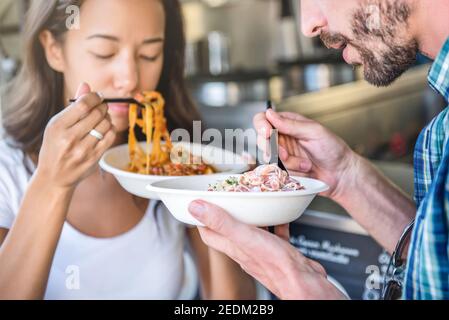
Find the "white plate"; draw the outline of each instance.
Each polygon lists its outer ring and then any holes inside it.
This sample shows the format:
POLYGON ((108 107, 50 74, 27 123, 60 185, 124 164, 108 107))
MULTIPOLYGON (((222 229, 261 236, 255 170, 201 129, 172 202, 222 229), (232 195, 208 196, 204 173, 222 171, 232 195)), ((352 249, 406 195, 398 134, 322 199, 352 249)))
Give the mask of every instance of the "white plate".
MULTIPOLYGON (((124 144, 110 149, 103 156, 100 161, 100 167, 107 172, 113 174, 123 188, 132 194, 145 198, 154 199, 159 199, 157 194, 145 188, 147 185, 153 182, 175 178, 171 176, 164 176, 146 175, 129 172, 124 170, 128 165, 130 160, 129 157, 128 145, 124 144)), ((219 172, 208 176, 216 176, 225 173, 233 174, 248 171, 249 167, 246 160, 241 156, 220 148, 198 144, 184 143, 174 143, 174 146, 179 146, 196 156, 201 155, 204 161, 213 166, 219 172)), ((145 151, 146 146, 145 142, 139 143, 145 151)))
MULTIPOLYGON (((192 217, 188 210, 189 204, 194 200, 199 199, 207 201, 217 205, 228 211, 235 218, 244 223, 261 227, 266 226, 273 226, 292 222, 299 218, 316 195, 327 190, 328 186, 324 183, 318 180, 308 178, 296 177, 292 177, 301 183, 305 188, 304 190, 283 192, 215 192, 206 191, 209 185, 221 180, 228 178, 230 174, 218 176, 196 176, 177 178, 165 181, 154 182, 147 186, 148 190, 157 194, 175 218, 184 223, 194 225, 203 225, 192 217)), ((239 177, 241 175, 238 174, 233 176, 239 177)))

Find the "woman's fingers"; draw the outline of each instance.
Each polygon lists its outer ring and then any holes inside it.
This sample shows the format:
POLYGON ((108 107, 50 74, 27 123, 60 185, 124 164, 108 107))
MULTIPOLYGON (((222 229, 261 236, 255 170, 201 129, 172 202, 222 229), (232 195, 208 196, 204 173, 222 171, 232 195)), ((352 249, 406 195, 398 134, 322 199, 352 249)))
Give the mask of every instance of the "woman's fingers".
POLYGON ((75 95, 75 99, 77 99, 86 94, 91 92, 91 90, 90 86, 86 83, 84 83, 84 82, 80 84, 75 95))
POLYGON ((88 93, 77 99, 78 100, 67 107, 60 113, 59 120, 65 128, 69 128, 77 124, 81 120, 89 116, 89 115, 94 108, 102 104, 103 97, 96 93, 88 93))
POLYGON ((77 167, 84 176, 85 177, 92 173, 99 161, 103 155, 113 144, 115 140, 116 136, 115 129, 111 128, 105 135, 103 139, 97 142, 93 150, 86 150, 86 148, 83 149, 86 154, 85 161, 79 164, 79 167, 77 167))
POLYGON ((106 151, 112 146, 116 138, 117 134, 115 129, 112 125, 110 128, 104 136, 104 138, 96 144, 94 151, 94 156, 97 160, 101 158, 101 157, 104 153, 106 151))
POLYGON ((81 139, 85 137, 90 131, 98 126, 105 118, 107 114, 108 108, 107 104, 101 104, 91 110, 88 115, 70 128, 69 130, 73 132, 74 135, 81 139))
MULTIPOLYGON (((102 135, 104 140, 104 137, 112 127, 112 124, 110 119, 107 115, 100 123, 93 128, 95 130, 102 135)), ((89 133, 91 131, 89 131, 81 141, 81 145, 82 144, 89 150, 95 147, 96 144, 101 140, 94 136, 89 133)))
POLYGON ((59 185, 64 187, 77 185, 81 181, 97 168, 98 161, 105 151, 112 145, 115 140, 115 132, 111 124, 111 120, 107 112, 107 105, 103 104, 103 99, 100 95, 90 92, 90 88, 84 84, 79 87, 77 94, 78 100, 74 103, 52 118, 45 130, 43 142, 39 157, 39 166, 53 181, 55 185, 59 185), (88 133, 94 128, 99 134, 96 138, 88 133))

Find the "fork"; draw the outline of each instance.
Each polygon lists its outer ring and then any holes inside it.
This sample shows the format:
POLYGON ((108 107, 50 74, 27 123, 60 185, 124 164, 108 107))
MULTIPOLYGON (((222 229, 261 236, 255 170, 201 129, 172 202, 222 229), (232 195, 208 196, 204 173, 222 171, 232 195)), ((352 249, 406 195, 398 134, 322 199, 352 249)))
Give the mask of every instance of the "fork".
MULTIPOLYGON (((145 106, 140 102, 133 98, 106 98, 102 101, 105 103, 124 103, 135 104, 142 108, 145 108, 145 106)), ((70 101, 71 103, 76 102, 76 99, 70 99, 70 101)))
MULTIPOLYGON (((270 164, 276 162, 279 168, 287 172, 288 175, 288 172, 284 165, 279 157, 278 142, 278 141, 275 130, 273 130, 271 135, 269 139, 270 147, 270 164), (273 160, 273 150, 277 150, 277 158, 274 162, 273 160)), ((266 110, 267 110, 271 109, 275 111, 272 104, 271 100, 268 100, 267 103, 266 110)), ((274 129, 272 125, 272 129, 274 129)))

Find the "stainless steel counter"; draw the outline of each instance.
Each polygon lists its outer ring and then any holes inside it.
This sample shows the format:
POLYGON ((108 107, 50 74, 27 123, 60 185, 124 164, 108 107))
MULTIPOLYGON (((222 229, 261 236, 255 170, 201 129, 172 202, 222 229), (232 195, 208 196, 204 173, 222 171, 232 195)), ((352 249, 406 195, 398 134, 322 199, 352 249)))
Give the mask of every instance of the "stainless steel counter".
MULTIPOLYGON (((334 230, 362 234, 367 234, 365 230, 353 220, 343 208, 331 200, 321 197, 316 197, 304 214, 299 220, 303 223, 334 230)), ((386 177, 396 185, 407 195, 411 198, 413 197, 413 167, 408 164, 389 162, 372 162, 386 177)))

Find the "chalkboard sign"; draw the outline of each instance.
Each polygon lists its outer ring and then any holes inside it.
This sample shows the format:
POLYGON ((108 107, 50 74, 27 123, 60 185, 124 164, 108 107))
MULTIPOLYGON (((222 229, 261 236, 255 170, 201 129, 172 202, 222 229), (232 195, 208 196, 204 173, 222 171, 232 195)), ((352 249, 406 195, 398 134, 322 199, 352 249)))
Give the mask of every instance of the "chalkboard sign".
MULTIPOLYGON (((321 222, 314 217, 315 223, 309 224, 307 219, 300 219, 290 225, 290 243, 306 256, 320 263, 326 270, 330 281, 334 284, 351 299, 360 300, 379 300, 381 296, 384 275, 387 269, 390 258, 389 254, 372 238, 365 233, 329 226, 330 219, 321 222)), ((324 220, 326 216, 331 217, 332 215, 327 213, 319 218, 324 220)), ((343 218, 354 224, 353 220, 349 218, 343 218)), ((272 295, 271 299, 278 299, 272 295)))
POLYGON ((331 281, 346 292, 350 299, 367 300, 378 300, 381 295, 383 276, 387 268, 390 257, 381 246, 374 241, 370 236, 361 234, 354 233, 300 223, 299 221, 290 225, 290 242, 306 256, 322 264, 329 276, 331 281))

